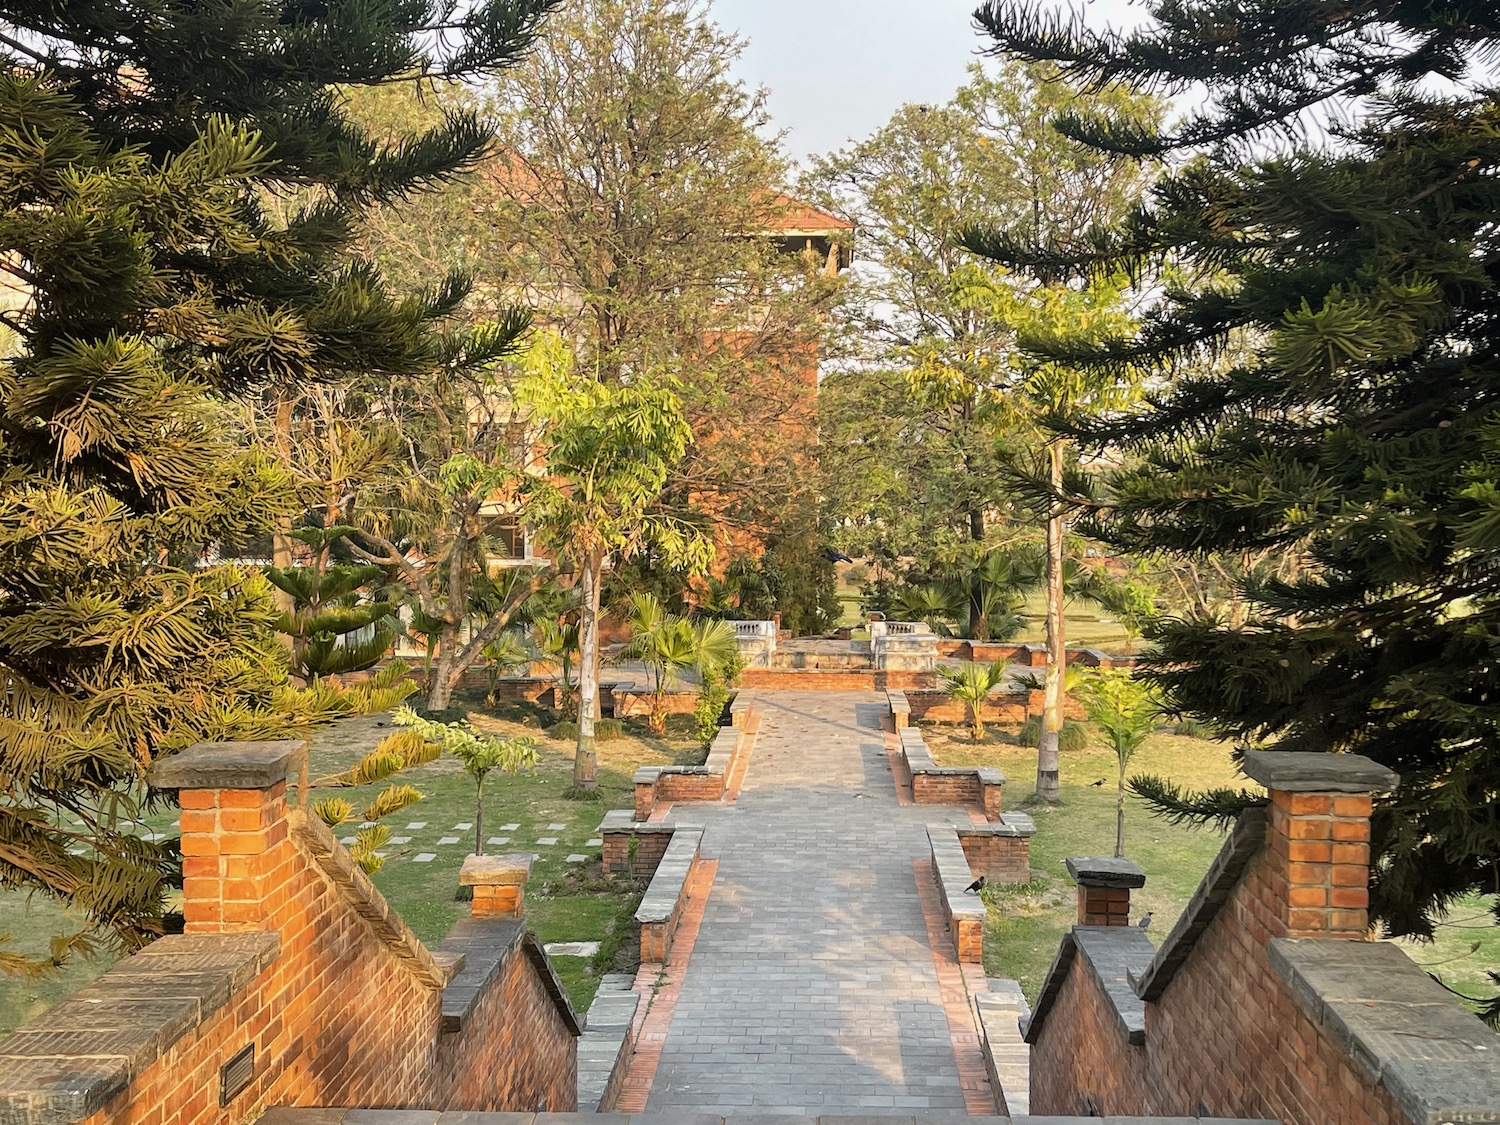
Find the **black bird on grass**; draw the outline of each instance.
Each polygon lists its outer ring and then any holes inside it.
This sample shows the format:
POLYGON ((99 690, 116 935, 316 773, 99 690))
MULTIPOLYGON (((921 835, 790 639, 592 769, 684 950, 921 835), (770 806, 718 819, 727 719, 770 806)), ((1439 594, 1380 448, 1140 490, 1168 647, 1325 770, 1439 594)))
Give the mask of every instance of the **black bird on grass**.
POLYGON ((1105 779, 1101 778, 1090 784, 1094 787, 1102 787, 1105 783, 1105 779))
POLYGON ((976 879, 965 889, 965 893, 979 893, 986 885, 986 877, 983 874, 976 879))
POLYGON ((1137 926, 1144 931, 1148 929, 1152 920, 1153 913, 1148 911, 1137 921, 1137 926))

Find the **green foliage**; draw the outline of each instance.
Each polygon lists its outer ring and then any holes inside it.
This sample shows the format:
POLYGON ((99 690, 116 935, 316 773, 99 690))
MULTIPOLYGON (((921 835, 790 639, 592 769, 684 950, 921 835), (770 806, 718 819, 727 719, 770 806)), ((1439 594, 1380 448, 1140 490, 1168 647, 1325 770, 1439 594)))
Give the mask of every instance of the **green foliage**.
POLYGON ((631 637, 620 655, 623 659, 639 661, 645 665, 653 679, 653 700, 647 727, 654 733, 663 733, 666 721, 666 693, 690 669, 710 676, 738 657, 733 627, 723 620, 709 619, 695 621, 667 613, 655 596, 640 592, 632 597, 627 621, 631 637))
MULTIPOLYGON (((1059 730, 1059 750, 1065 752, 1075 752, 1085 750, 1088 745, 1088 737, 1086 729, 1076 722, 1068 722, 1059 730)), ((1042 717, 1037 715, 1032 715, 1026 719, 1019 729, 1016 738, 1024 746, 1035 747, 1039 745, 1042 729, 1042 717)))
POLYGON ((623 724, 621 720, 612 718, 601 718, 595 722, 595 737, 598 742, 606 742, 615 741, 623 738, 625 733, 623 724))
POLYGON ((704 669, 700 674, 700 694, 693 712, 694 731, 701 746, 707 749, 720 731, 725 708, 729 702, 743 666, 743 660, 737 650, 728 661, 704 669))
POLYGON ((537 740, 529 736, 506 738, 485 734, 466 721, 439 722, 423 718, 410 708, 403 706, 394 711, 393 719, 398 725, 417 735, 439 751, 451 754, 459 760, 476 785, 475 854, 482 855, 484 840, 483 817, 483 790, 487 776, 494 771, 513 775, 525 768, 534 768, 538 761, 537 740))
POLYGON ((269 387, 319 385, 357 372, 379 377, 428 369, 443 350, 433 332, 462 281, 403 300, 353 250, 358 219, 372 200, 422 191, 467 169, 489 141, 474 115, 454 114, 423 133, 381 146, 349 121, 333 87, 401 81, 417 69, 464 76, 505 66, 530 39, 549 0, 482 0, 456 13, 443 4, 298 5, 251 0, 228 5, 8 5, 0 61, 0 198, 8 288, 24 296, 0 314, 16 345, 0 363, 0 592, 0 885, 65 900, 107 943, 135 949, 161 933, 165 897, 180 868, 173 843, 145 840, 132 821, 144 771, 154 759, 201 739, 273 735, 305 722, 327 697, 286 692, 284 657, 272 638, 277 616, 265 578, 204 558, 206 544, 245 541, 290 521, 302 506, 291 474, 243 440, 247 400, 269 387), (282 205, 302 191, 308 205, 282 205))
POLYGON ((993 689, 1004 682, 1007 670, 1004 662, 998 660, 989 664, 965 661, 956 670, 938 666, 937 672, 944 689, 949 696, 964 703, 969 711, 972 735, 975 741, 979 741, 984 735, 983 716, 983 707, 993 689))
MULTIPOLYGON (((1257 0, 1236 14, 1237 49, 1223 52, 1214 4, 1149 4, 1164 20, 1109 38, 1018 4, 995 0, 979 16, 1002 48, 1058 61, 1078 82, 1125 78, 1168 87, 1208 80, 1208 93, 1166 132, 1072 114, 1061 127, 1103 156, 1157 154, 1203 145, 1203 157, 1179 165, 1123 223, 1066 246, 1004 233, 974 246, 1013 267, 1085 275, 1124 269, 1141 278, 1166 278, 1162 302, 1141 327, 1080 344, 1037 341, 1038 356, 1102 375, 1142 365, 1186 375, 1141 409, 1069 428, 1092 448, 1113 447, 1119 465, 1097 492, 1108 504, 1079 523, 1123 551, 1198 559, 1277 554, 1298 564, 1239 572, 1240 614, 1164 617, 1146 628, 1158 651, 1148 672, 1170 710, 1207 721, 1226 738, 1276 751, 1361 753, 1397 771, 1400 788, 1377 801, 1372 844, 1372 916, 1393 934, 1429 937, 1451 902, 1500 883, 1500 728, 1493 705, 1500 624, 1494 485, 1500 478, 1500 303, 1495 235, 1500 189, 1488 170, 1500 163, 1500 105, 1482 61, 1500 46, 1490 5, 1455 5, 1436 21, 1426 9, 1379 5, 1348 12, 1297 5, 1297 34, 1286 36, 1285 6, 1257 0), (1339 125, 1309 145, 1293 125, 1326 113, 1339 125), (1351 88, 1369 100, 1342 101, 1351 88)), ((1241 800, 1233 793, 1192 796, 1142 781, 1135 787, 1167 815, 1223 820, 1241 800)))
POLYGON ((1090 677, 1083 685, 1079 693, 1088 716, 1102 735, 1115 756, 1118 768, 1117 791, 1117 825, 1115 857, 1124 857, 1126 772, 1132 757, 1156 728, 1161 709, 1148 684, 1121 670, 1107 670, 1090 677))

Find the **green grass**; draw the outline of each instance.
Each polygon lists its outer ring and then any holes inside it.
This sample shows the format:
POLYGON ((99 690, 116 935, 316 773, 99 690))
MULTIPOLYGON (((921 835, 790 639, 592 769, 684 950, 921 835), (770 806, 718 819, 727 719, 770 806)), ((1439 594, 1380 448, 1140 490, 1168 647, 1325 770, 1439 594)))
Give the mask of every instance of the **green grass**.
MULTIPOLYGON (((1100 608, 1089 603, 1075 602, 1066 606, 1065 621, 1065 634, 1068 645, 1079 647, 1099 647, 1113 654, 1122 654, 1140 647, 1139 639, 1133 641, 1123 627, 1100 608)), ((1044 590, 1034 590, 1029 594, 1021 611, 1027 622, 1013 640, 1018 642, 1039 643, 1045 641, 1045 626, 1046 606, 1044 590)))
MULTIPOLYGON (((1113 755, 1091 738, 1090 748, 1062 755, 1062 804, 1055 806, 1025 804, 1034 789, 1036 752, 1012 743, 1016 727, 990 727, 985 742, 973 744, 962 728, 923 728, 938 760, 944 765, 995 764, 1006 773, 1005 807, 1032 815, 1038 825, 1031 852, 1034 883, 1014 891, 995 888, 985 945, 985 970, 988 975, 1016 979, 1033 1003, 1062 936, 1076 919, 1076 893, 1063 865, 1068 856, 1113 856, 1117 767, 1113 755)), ((1170 930, 1224 839, 1217 832, 1176 827, 1150 815, 1140 801, 1127 797, 1125 853, 1147 872, 1147 885, 1131 897, 1135 912, 1153 911, 1151 935, 1158 942, 1170 930)), ((1191 787, 1241 783, 1231 766, 1227 745, 1162 733, 1150 738, 1131 763, 1131 772, 1163 773, 1191 787)))
MULTIPOLYGON (((478 727, 498 733, 538 736, 541 761, 536 770, 512 776, 491 775, 485 786, 484 836, 509 838, 508 844, 485 844, 486 853, 529 852, 537 855, 526 890, 526 917, 543 941, 604 941, 599 959, 558 958, 555 965, 576 1007, 582 1012, 591 1000, 600 974, 611 969, 615 950, 626 937, 643 888, 638 882, 602 875, 599 845, 589 845, 607 809, 633 805, 633 773, 638 766, 687 763, 703 756, 691 732, 691 716, 671 716, 666 736, 646 735, 640 719, 626 722, 624 736, 598 745, 600 801, 573 801, 562 796, 571 782, 573 745, 548 737, 535 714, 515 708, 501 718, 475 708, 478 698, 461 700, 478 727), (587 854, 587 863, 567 864, 568 854, 587 854), (540 845, 540 838, 556 838, 556 844, 540 845)), ((409 842, 383 847, 388 859, 373 881, 424 943, 435 946, 469 907, 457 897, 459 867, 474 848, 474 831, 455 828, 475 821, 474 784, 456 760, 445 758, 411 769, 401 776, 424 793, 424 799, 386 820, 394 837, 410 836, 409 842), (415 863, 418 853, 437 857, 429 862, 415 863), (438 845, 443 837, 459 837, 456 844, 438 845)), ((0 1035, 29 1021, 107 969, 114 956, 106 954, 94 962, 74 961, 53 978, 36 981, 0 980, 0 1035)), ((336 773, 363 755, 391 728, 384 715, 344 721, 313 735, 309 772, 313 778, 336 773)), ((53 902, 0 893, 0 933, 9 932, 15 949, 44 950, 51 935, 78 926, 53 902)), ((359 807, 385 784, 318 791, 313 798, 337 794, 359 807)), ((148 819, 141 830, 175 832, 176 810, 148 819)), ((341 838, 354 834, 355 824, 334 830, 341 838)))
MULTIPOLYGON (((1015 726, 991 726, 984 741, 975 745, 961 727, 924 727, 924 733, 940 763, 998 765, 1007 775, 1005 807, 1031 814, 1039 827, 1032 843, 1033 885, 1012 889, 997 887, 985 895, 990 907, 985 946, 986 974, 1018 980, 1033 1004, 1063 934, 1076 921, 1076 892, 1062 864, 1068 856, 1113 855, 1117 764, 1090 729, 1090 748, 1062 756, 1062 805, 1052 807, 1026 803, 1034 789, 1036 750, 1014 745, 1015 726)), ((1148 873, 1145 887, 1131 896, 1135 913, 1154 912, 1149 935, 1158 945, 1170 931, 1223 842, 1218 831, 1173 826, 1150 815, 1143 803, 1127 795, 1125 853, 1148 873)), ((1471 896, 1455 904, 1432 943, 1400 942, 1414 961, 1458 991, 1473 996, 1493 995, 1494 986, 1485 973, 1500 968, 1500 930, 1493 918, 1494 896, 1471 896)), ((1166 775, 1189 788, 1223 785, 1254 788, 1230 767, 1228 745, 1162 732, 1152 736, 1131 762, 1129 772, 1166 775)))

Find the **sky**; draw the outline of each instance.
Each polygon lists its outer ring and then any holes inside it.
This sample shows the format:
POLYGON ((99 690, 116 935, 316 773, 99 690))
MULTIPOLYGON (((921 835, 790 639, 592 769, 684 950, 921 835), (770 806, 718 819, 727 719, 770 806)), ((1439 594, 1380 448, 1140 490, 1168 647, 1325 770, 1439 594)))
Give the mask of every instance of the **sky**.
MULTIPOLYGON (((986 43, 973 28, 971 14, 980 0, 713 0, 711 12, 716 22, 750 41, 737 67, 738 76, 749 85, 770 89, 769 107, 775 128, 784 129, 787 154, 802 163, 812 154, 826 154, 876 131, 902 103, 944 103, 964 81, 965 70, 986 43)), ((1128 26, 1139 19, 1140 8, 1125 0, 1090 0, 1083 9, 1091 26, 1128 26)), ((1067 8, 1054 0, 1034 0, 1037 4, 1067 8)))

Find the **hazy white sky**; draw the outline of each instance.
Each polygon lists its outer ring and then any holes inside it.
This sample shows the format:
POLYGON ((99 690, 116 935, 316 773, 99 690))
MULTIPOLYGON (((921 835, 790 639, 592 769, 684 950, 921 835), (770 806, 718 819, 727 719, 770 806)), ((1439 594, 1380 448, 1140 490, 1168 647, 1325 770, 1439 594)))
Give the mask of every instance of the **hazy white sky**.
MULTIPOLYGON (((739 76, 749 84, 769 87, 774 125, 787 131, 786 147, 795 159, 829 152, 875 131, 902 103, 945 101, 963 81, 965 68, 988 42, 976 33, 970 15, 980 0, 713 0, 711 11, 716 22, 750 40, 739 66, 739 76)), ((1093 26, 1128 26, 1140 21, 1140 9, 1127 0, 1093 0, 1084 5, 1085 16, 1093 26)), ((1068 9, 1057 0, 1034 0, 1039 5, 1068 9)))

